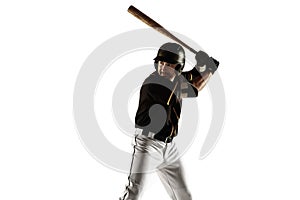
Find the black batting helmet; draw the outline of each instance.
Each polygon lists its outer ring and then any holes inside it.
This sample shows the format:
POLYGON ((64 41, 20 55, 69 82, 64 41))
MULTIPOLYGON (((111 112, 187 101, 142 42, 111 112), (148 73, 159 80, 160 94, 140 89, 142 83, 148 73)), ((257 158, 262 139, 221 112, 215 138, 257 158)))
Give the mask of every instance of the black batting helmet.
POLYGON ((167 62, 173 64, 177 64, 176 68, 174 69, 176 70, 180 73, 181 73, 184 67, 185 63, 185 53, 183 47, 176 43, 170 43, 170 42, 162 45, 158 51, 157 56, 154 58, 155 62, 155 66, 157 69, 157 65, 158 61, 162 61, 167 62))

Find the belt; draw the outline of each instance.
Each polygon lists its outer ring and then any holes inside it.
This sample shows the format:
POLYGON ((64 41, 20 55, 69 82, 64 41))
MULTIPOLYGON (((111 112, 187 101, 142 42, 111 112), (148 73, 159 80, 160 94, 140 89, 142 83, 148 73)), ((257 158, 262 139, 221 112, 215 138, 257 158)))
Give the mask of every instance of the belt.
POLYGON ((150 138, 158 140, 163 142, 168 143, 172 142, 173 138, 174 137, 169 136, 165 138, 157 137, 155 137, 156 133, 149 131, 144 130, 146 129, 136 128, 136 133, 139 135, 143 135, 150 138))

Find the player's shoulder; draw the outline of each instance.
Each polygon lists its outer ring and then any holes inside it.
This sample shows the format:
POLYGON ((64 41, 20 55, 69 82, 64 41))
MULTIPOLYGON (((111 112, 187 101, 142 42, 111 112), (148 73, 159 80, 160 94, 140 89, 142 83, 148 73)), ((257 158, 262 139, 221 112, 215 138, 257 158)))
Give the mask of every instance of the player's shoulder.
POLYGON ((154 83, 158 81, 157 80, 158 77, 156 72, 154 72, 150 74, 144 81, 143 85, 148 84, 154 83))

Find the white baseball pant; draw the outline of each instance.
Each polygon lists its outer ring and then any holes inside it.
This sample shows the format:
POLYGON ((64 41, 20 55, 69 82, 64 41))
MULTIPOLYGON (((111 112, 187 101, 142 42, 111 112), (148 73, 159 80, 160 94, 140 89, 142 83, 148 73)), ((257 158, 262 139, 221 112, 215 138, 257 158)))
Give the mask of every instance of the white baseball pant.
POLYGON ((138 134, 134 137, 133 146, 134 150, 132 158, 131 166, 128 178, 128 185, 127 185, 123 196, 118 199, 121 200, 137 200, 142 190, 144 183, 145 173, 150 172, 156 171, 165 188, 172 200, 192 200, 191 196, 187 188, 183 175, 182 167, 181 163, 179 159, 179 155, 178 151, 174 142, 167 143, 136 133, 138 134))

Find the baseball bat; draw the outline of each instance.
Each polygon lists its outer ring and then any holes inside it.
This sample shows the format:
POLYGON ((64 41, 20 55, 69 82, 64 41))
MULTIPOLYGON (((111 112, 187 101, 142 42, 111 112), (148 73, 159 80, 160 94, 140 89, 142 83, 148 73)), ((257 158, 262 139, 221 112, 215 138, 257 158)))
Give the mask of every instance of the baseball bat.
POLYGON ((132 5, 128 8, 128 12, 130 13, 143 22, 157 31, 163 34, 168 37, 177 42, 189 50, 196 55, 197 51, 191 47, 175 36, 162 26, 155 21, 139 10, 133 6, 132 5))

